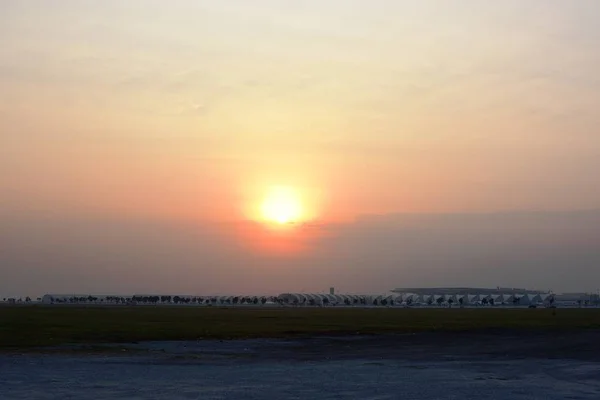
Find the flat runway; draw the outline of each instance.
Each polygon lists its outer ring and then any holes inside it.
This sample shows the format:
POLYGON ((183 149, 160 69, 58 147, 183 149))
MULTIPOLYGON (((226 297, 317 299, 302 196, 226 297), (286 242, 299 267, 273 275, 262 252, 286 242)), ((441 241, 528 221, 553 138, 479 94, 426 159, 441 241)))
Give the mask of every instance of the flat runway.
POLYGON ((521 400, 600 399, 600 358, 595 346, 599 336, 596 330, 555 335, 540 333, 521 334, 513 333, 420 333, 416 334, 290 339, 211 340, 175 342, 162 341, 123 345, 110 345, 115 351, 87 354, 79 353, 41 354, 37 353, 0 355, 0 391, 3 399, 46 399, 83 398, 92 400, 109 399, 355 399, 373 400, 394 399, 461 399, 482 398, 494 400, 521 400))

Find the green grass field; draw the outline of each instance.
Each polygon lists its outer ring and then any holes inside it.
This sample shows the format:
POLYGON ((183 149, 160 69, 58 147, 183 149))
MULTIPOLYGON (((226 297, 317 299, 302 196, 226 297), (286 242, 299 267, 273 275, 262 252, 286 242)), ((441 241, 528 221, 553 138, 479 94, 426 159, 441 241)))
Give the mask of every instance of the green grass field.
POLYGON ((546 330, 600 328, 600 309, 557 309, 554 316, 552 309, 372 309, 350 308, 284 308, 130 307, 18 306, 14 307, 0 307, 0 350, 23 349, 74 343, 123 343, 150 340, 169 340, 230 339, 328 334, 364 334, 445 331, 470 331, 496 329, 541 329, 546 330))

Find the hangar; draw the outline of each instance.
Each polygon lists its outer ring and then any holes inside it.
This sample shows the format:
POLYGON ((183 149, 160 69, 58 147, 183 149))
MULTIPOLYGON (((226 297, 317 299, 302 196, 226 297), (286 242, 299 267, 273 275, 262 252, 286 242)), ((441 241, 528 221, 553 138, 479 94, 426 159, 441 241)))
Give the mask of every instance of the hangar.
POLYGON ((398 288, 391 291, 407 298, 410 297, 413 304, 430 305, 445 305, 476 306, 480 305, 489 306, 496 306, 500 305, 511 306, 548 305, 552 304, 555 300, 555 295, 550 292, 517 288, 479 288, 461 287, 457 288, 437 287, 430 288, 398 288))

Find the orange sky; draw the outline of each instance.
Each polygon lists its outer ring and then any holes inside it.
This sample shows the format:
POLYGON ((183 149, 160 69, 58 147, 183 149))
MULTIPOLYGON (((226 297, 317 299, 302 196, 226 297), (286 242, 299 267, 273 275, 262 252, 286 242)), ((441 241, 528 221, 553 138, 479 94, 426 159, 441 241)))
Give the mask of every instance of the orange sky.
POLYGON ((320 218, 389 212, 588 208, 600 203, 600 193, 590 170, 598 166, 597 107, 600 99, 596 69, 599 60, 597 28, 586 25, 585 7, 597 10, 593 1, 575 9, 567 5, 526 6, 516 2, 447 7, 428 1, 419 6, 408 2, 376 1, 372 5, 308 2, 302 7, 262 0, 251 7, 242 2, 179 2, 175 7, 159 2, 64 3, 56 5, 10 1, 2 4, 1 142, 4 172, 0 178, 4 207, 24 207, 185 217, 235 219, 271 185, 288 185, 318 196, 320 218))
POLYGON ((271 186, 292 186, 302 196, 304 219, 320 224, 346 223, 367 214, 582 210, 600 205, 600 138, 596 127, 600 126, 600 29, 597 25, 599 2, 497 1, 274 1, 165 1, 37 2, 9 0, 0 3, 0 216, 41 216, 233 223, 245 230, 271 186))

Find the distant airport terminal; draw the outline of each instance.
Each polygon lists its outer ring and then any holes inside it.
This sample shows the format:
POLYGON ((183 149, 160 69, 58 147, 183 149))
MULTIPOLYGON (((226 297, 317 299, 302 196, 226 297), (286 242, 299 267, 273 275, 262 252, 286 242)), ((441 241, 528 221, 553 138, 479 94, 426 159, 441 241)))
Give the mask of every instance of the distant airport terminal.
POLYGON ((585 293, 566 293, 558 294, 546 291, 531 290, 516 288, 475 288, 469 287, 451 288, 437 287, 435 288, 398 288, 384 294, 337 294, 332 287, 328 293, 284 293, 276 296, 258 295, 254 296, 240 295, 203 296, 197 295, 136 294, 132 295, 66 294, 47 294, 34 301, 30 299, 2 299, 6 303, 78 304, 113 305, 180 305, 213 306, 263 306, 267 305, 288 306, 338 306, 369 307, 385 306, 391 307, 540 307, 574 306, 579 307, 600 306, 599 294, 585 293))

